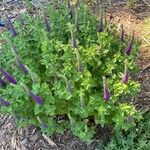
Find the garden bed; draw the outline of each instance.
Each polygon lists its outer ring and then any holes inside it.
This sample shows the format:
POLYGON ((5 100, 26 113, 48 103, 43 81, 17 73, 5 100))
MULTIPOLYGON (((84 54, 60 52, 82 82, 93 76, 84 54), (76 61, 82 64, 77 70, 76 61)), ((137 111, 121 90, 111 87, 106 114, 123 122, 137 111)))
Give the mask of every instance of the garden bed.
MULTIPOLYGON (((95 140, 89 145, 86 144, 82 142, 77 138, 69 131, 67 131, 62 135, 63 134, 58 134, 54 135, 51 139, 42 134, 37 128, 33 127, 34 126, 27 128, 23 129, 16 129, 13 117, 5 115, 6 114, 1 114, 0 121, 1 119, 0 126, 0 143, 2 143, 0 148, 3 150, 12 149, 20 150, 29 149, 27 150, 33 149, 38 150, 36 149, 50 150, 48 149, 55 150, 74 150, 94 150, 98 147, 100 147, 100 143, 105 143, 109 141, 112 134, 113 134, 113 130, 112 127, 102 128, 98 128, 95 136, 95 140)), ((135 100, 135 101, 137 108, 145 111, 149 111, 150 105, 150 66, 150 54, 149 47, 144 46, 141 50, 140 56, 137 62, 141 68, 142 71, 137 75, 136 75, 142 85, 142 89, 140 94, 137 100, 135 100)), ((144 23, 144 22, 143 18, 139 17, 132 12, 128 12, 128 9, 118 6, 108 11, 108 16, 113 15, 114 21, 117 24, 121 23, 124 24, 125 29, 129 34, 131 30, 135 29, 136 36, 140 38, 144 35, 141 29, 143 27, 144 23)))

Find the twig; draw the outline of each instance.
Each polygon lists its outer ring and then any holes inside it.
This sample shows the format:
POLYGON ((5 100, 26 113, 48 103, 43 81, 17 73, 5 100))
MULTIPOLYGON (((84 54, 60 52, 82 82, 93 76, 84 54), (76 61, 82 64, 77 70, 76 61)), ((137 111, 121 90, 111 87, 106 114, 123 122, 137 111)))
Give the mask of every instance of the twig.
POLYGON ((148 32, 143 36, 148 36, 146 35, 150 34, 150 31, 148 32))
POLYGON ((145 0, 142 1, 150 7, 150 4, 145 0))
POLYGON ((147 42, 148 45, 149 43, 149 42, 146 38, 142 36, 143 40, 147 42))
POLYGON ((57 149, 57 146, 52 139, 51 139, 44 134, 42 134, 42 135, 47 142, 53 147, 56 147, 57 149))

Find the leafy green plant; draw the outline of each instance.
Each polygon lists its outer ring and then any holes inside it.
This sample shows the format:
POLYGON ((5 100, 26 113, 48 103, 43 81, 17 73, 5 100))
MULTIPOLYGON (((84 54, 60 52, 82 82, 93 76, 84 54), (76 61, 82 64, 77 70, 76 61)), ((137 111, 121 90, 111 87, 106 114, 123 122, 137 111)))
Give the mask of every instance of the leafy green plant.
POLYGON ((108 145, 103 147, 106 150, 118 150, 116 149, 125 150, 148 150, 150 146, 150 140, 149 142, 150 134, 150 113, 148 113, 144 115, 143 120, 134 127, 134 128, 129 131, 124 133, 120 132, 121 133, 115 133, 114 137, 113 137, 108 145))
POLYGON ((138 67, 134 64, 139 46, 139 42, 131 38, 131 42, 121 41, 116 31, 116 26, 104 20, 104 16, 101 17, 100 24, 102 30, 98 30, 99 26, 99 22, 95 16, 91 15, 87 7, 83 5, 79 6, 77 5, 67 8, 66 2, 58 9, 51 5, 47 10, 43 10, 43 15, 33 17, 29 14, 23 14, 21 22, 16 20, 13 25, 9 19, 10 26, 8 28, 10 32, 4 32, 1 37, 6 42, 0 52, 1 80, 3 81, 0 90, 0 111, 15 115, 18 119, 19 126, 34 125, 40 127, 42 131, 50 135, 56 132, 62 133, 67 129, 71 129, 74 134, 89 143, 94 134, 95 126, 100 125, 103 127, 109 125, 114 125, 116 129, 122 129, 127 130, 135 124, 134 121, 141 118, 139 114, 131 102, 126 100, 128 97, 135 98, 140 86, 138 82, 132 80, 129 76, 129 72, 133 73, 138 67), (10 34, 12 32, 12 26, 16 33, 13 38, 10 34), (131 52, 126 54, 125 49, 127 49, 131 52), (70 18, 70 10, 74 16, 70 18), (5 106, 5 103, 10 104, 5 106))

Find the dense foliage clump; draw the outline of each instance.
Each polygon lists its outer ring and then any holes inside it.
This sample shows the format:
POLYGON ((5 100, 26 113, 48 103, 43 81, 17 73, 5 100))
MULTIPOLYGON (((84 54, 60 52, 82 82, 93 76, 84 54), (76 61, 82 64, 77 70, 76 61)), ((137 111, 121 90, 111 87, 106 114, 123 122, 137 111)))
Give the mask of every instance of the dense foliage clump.
POLYGON ((73 133, 85 141, 90 141, 94 134, 95 128, 98 125, 105 126, 110 125, 114 125, 116 129, 123 129, 127 130, 134 125, 135 120, 139 120, 140 116, 131 102, 136 96, 136 94, 139 90, 139 83, 132 80, 130 74, 136 71, 137 67, 134 63, 138 52, 139 44, 134 38, 134 32, 131 39, 121 39, 117 32, 116 26, 105 19, 102 14, 99 21, 84 5, 65 3, 56 9, 53 5, 43 10, 43 15, 32 16, 27 13, 22 15, 12 23, 7 15, 6 19, 8 31, 4 32, 1 38, 6 42, 0 52, 0 87, 0 111, 17 116, 19 126, 34 125, 40 127, 42 131, 50 135, 56 132, 62 133, 67 129, 71 129, 73 133))
POLYGON ((108 144, 104 146, 100 145, 100 148, 106 150, 119 150, 117 149, 124 150, 149 150, 150 144, 150 140, 149 142, 150 136, 149 132, 150 130, 150 113, 146 113, 148 114, 144 114, 142 122, 138 123, 134 128, 129 131, 123 133, 121 132, 116 132, 111 140, 108 144))

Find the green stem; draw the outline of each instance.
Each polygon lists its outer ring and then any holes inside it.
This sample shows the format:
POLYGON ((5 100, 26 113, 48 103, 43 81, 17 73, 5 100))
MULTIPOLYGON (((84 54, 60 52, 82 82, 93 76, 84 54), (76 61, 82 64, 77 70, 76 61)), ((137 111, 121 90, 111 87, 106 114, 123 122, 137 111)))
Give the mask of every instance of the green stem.
POLYGON ((75 26, 78 31, 78 19, 77 8, 78 7, 74 6, 75 14, 75 26))

